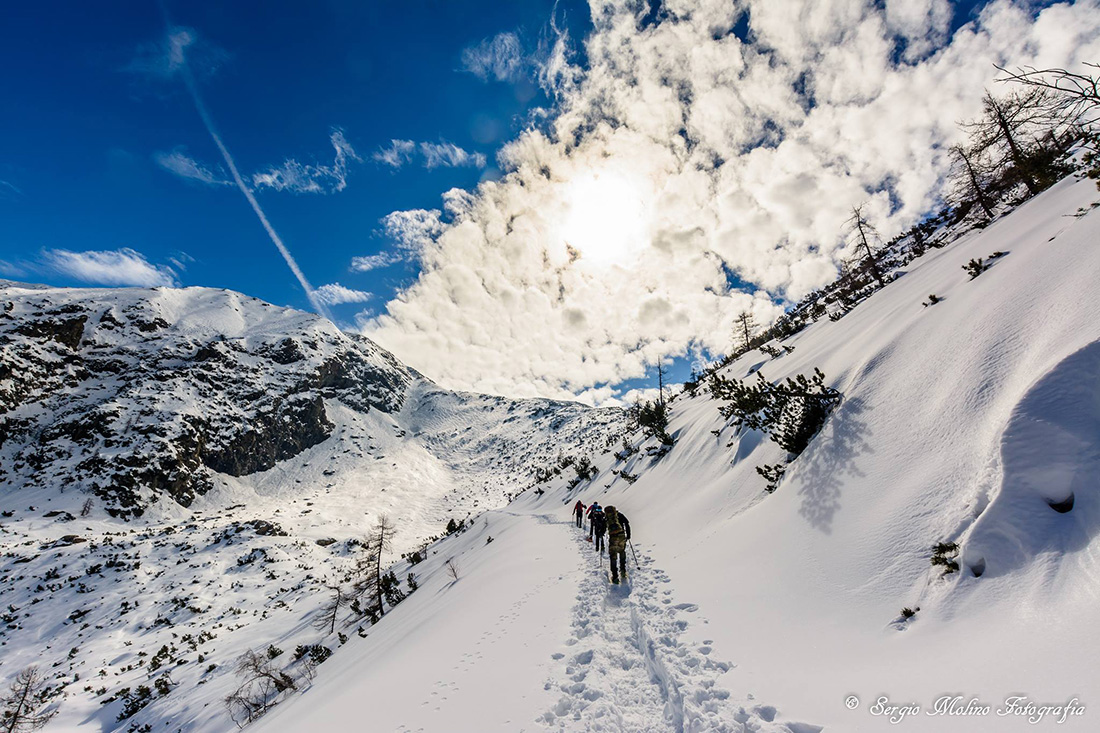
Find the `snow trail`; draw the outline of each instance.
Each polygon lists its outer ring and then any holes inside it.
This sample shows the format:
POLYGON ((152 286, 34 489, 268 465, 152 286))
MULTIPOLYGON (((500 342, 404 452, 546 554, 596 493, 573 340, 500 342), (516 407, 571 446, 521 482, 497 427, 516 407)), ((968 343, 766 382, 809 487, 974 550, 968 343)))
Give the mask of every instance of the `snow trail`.
POLYGON ((608 554, 597 555, 583 533, 573 529, 573 543, 586 559, 587 572, 578 589, 577 602, 573 607, 572 633, 563 650, 553 656, 565 663, 561 673, 545 683, 547 691, 556 688, 562 693, 557 703, 537 720, 551 730, 616 732, 681 733, 760 731, 791 731, 787 725, 773 724, 776 708, 758 705, 748 709, 731 700, 730 692, 717 686, 718 678, 735 665, 711 659, 710 641, 693 646, 681 638, 699 607, 690 603, 674 603, 668 577, 643 550, 636 558, 629 552, 628 583, 618 586, 608 584, 608 554))
MULTIPOLYGON (((589 556, 588 570, 578 589, 577 601, 572 610, 572 636, 566 643, 566 650, 555 656, 565 660, 564 678, 556 683, 547 682, 547 690, 556 685, 562 694, 557 704, 541 719, 549 727, 562 730, 667 732, 681 730, 672 723, 666 692, 657 682, 637 642, 632 613, 631 586, 610 587, 607 580, 608 561, 605 552, 602 560, 597 557, 581 532, 573 529, 574 540, 580 551, 589 556)), ((636 576, 641 575, 632 566, 629 571, 636 576)), ((638 577, 631 577, 631 583, 638 585, 638 577)))

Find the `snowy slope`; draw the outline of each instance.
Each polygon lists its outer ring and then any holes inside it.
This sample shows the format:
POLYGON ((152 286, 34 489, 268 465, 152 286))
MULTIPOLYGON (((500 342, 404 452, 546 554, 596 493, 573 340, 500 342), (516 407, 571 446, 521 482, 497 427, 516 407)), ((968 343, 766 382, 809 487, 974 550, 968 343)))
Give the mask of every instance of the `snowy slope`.
POLYGON ((606 452, 596 462, 600 476, 572 491, 559 478, 545 495, 526 492, 506 509, 483 514, 473 530, 435 545, 421 570, 425 585, 363 639, 353 638, 321 671, 313 687, 272 710, 256 727, 265 733, 355 727, 376 730, 641 730, 936 731, 1095 730, 1099 690, 1097 618, 1100 499, 1095 480, 1100 444, 1100 213, 1072 216, 1098 197, 1093 183, 1066 180, 987 228, 913 261, 904 275, 836 322, 820 320, 787 341, 795 352, 773 359, 754 351, 723 370, 738 379, 759 368, 771 381, 820 368, 844 398, 838 409, 770 496, 754 467, 779 461, 784 453, 760 434, 729 428, 706 390, 674 400, 670 430, 677 444, 658 460, 643 449, 623 462, 606 452), (595 556, 568 521, 575 498, 617 505, 630 517, 641 566, 622 593, 607 591, 595 556), (1010 696, 1053 705, 1077 699, 1085 711, 1060 723, 1050 711, 1035 723, 1018 714, 998 715, 1010 696), (961 572, 945 576, 929 560, 936 542, 957 542, 961 572), (944 695, 990 707, 986 714, 929 716, 944 695), (920 705, 895 724, 875 710, 882 696, 892 705, 920 705), (961 265, 997 251, 1006 252, 972 282, 961 265), (457 581, 442 566, 452 556, 462 570, 457 581), (943 302, 922 308, 930 292, 943 302), (901 608, 920 608, 904 621, 901 608), (640 477, 630 484, 615 471, 640 477))
POLYGON ((358 552, 357 544, 383 513, 397 525, 387 564, 443 532, 445 524, 502 504, 532 483, 534 470, 559 453, 579 454, 617 438, 623 413, 546 400, 512 400, 444 391, 362 336, 343 333, 324 319, 226 291, 209 289, 62 289, 3 282, 0 287, 0 580, 4 598, 0 629, 0 677, 6 679, 31 663, 49 670, 61 710, 50 729, 70 728, 223 730, 232 725, 220 700, 235 687, 234 661, 245 649, 276 645, 288 652, 317 640, 310 617, 327 596, 321 584, 344 576, 358 552))

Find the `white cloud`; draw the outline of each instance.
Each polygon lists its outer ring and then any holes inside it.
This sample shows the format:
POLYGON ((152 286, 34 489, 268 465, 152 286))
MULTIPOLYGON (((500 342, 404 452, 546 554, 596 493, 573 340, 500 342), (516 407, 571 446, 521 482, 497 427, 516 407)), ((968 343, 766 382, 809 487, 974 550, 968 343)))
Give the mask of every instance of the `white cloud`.
POLYGON ((944 42, 951 21, 953 10, 948 0, 886 0, 885 17, 888 28, 904 39, 907 45, 904 52, 906 60, 913 60, 926 54, 944 42))
POLYGON ((1060 3, 1037 12, 1024 1, 996 0, 948 39, 949 7, 939 0, 904 2, 868 0, 748 0, 741 5, 715 0, 666 0, 659 18, 642 26, 637 3, 591 1, 594 29, 586 41, 587 69, 573 65, 566 49, 557 46, 541 76, 559 102, 544 126, 527 130, 497 154, 505 177, 483 183, 472 193, 447 192, 441 211, 396 212, 383 223, 393 238, 407 237, 420 256, 421 274, 363 329, 405 361, 449 386, 522 395, 605 397, 604 386, 643 375, 659 356, 723 352, 730 347, 733 318, 746 307, 764 324, 781 311, 773 298, 797 299, 834 277, 843 246, 843 224, 852 205, 862 201, 887 239, 938 205, 938 185, 946 164, 943 150, 960 137, 955 122, 977 114, 983 89, 997 73, 992 64, 1062 66, 1100 58, 1100 7, 1094 2, 1060 3), (747 10, 751 41, 743 42, 730 31, 747 10), (729 287, 728 270, 750 285, 742 291, 729 287))
POLYGON ((381 252, 370 255, 353 257, 349 268, 356 272, 367 272, 401 262, 406 262, 419 256, 425 246, 431 243, 444 229, 440 211, 432 210, 411 210, 394 212, 381 219, 382 231, 396 246, 396 250, 381 252))
POLYGON ((234 183, 215 173, 208 168, 186 154, 178 148, 170 153, 160 152, 155 153, 153 157, 158 166, 184 179, 197 181, 204 184, 214 186, 230 186, 234 183))
POLYGON ((6 277, 23 277, 28 273, 23 267, 0 259, 0 275, 4 275, 6 277))
POLYGON ((329 137, 335 152, 334 162, 331 166, 303 164, 293 159, 288 159, 280 166, 252 174, 252 183, 255 188, 271 188, 278 191, 289 191, 297 193, 331 193, 343 191, 347 184, 347 173, 349 161, 360 162, 361 159, 346 139, 341 130, 334 130, 329 137))
POLYGON ((361 303, 369 301, 373 297, 372 293, 347 288, 337 283, 331 283, 319 287, 314 290, 315 296, 328 305, 336 305, 352 303, 361 303))
POLYGON ((546 35, 540 47, 535 65, 540 86, 556 100, 572 91, 581 77, 581 70, 572 63, 572 48, 567 28, 559 27, 556 17, 551 16, 549 27, 550 33, 546 35))
POLYGON ((486 157, 480 152, 469 152, 453 143, 443 140, 438 143, 423 142, 417 143, 413 141, 393 139, 388 147, 381 148, 372 155, 372 159, 397 169, 415 160, 419 160, 421 165, 429 170, 439 167, 464 167, 468 166, 484 168, 487 162, 486 157))
POLYGON ((75 252, 62 249, 47 250, 43 252, 43 262, 46 268, 86 283, 115 286, 142 286, 147 287, 166 286, 173 287, 178 285, 175 273, 170 267, 149 263, 141 253, 129 248, 122 248, 117 250, 75 252))
POLYGON ((366 272, 384 267, 404 261, 406 258, 400 254, 389 252, 383 252, 372 255, 352 257, 351 266, 352 271, 361 272, 366 272))
POLYGON ((413 210, 392 212, 381 220, 385 234, 395 241, 398 246, 405 250, 418 253, 422 251, 425 246, 433 242, 435 238, 443 232, 444 228, 439 210, 413 210))
POLYGON ((415 142, 410 140, 400 140, 394 139, 388 148, 381 148, 371 156, 373 159, 395 168, 400 168, 406 163, 411 161, 417 147, 415 142))
POLYGON ((424 160, 424 167, 428 169, 439 167, 459 167, 470 166, 481 168, 486 166, 486 157, 480 153, 470 153, 453 143, 442 141, 438 143, 421 142, 419 148, 424 160))
POLYGON ((173 265, 176 270, 185 271, 191 263, 195 262, 195 258, 184 252, 178 252, 175 256, 169 257, 168 261, 173 265))
POLYGON ((494 37, 485 39, 476 45, 464 49, 461 56, 463 70, 473 74, 483 81, 494 79, 498 81, 517 81, 528 73, 531 67, 531 61, 526 57, 521 40, 515 32, 502 32, 494 37))

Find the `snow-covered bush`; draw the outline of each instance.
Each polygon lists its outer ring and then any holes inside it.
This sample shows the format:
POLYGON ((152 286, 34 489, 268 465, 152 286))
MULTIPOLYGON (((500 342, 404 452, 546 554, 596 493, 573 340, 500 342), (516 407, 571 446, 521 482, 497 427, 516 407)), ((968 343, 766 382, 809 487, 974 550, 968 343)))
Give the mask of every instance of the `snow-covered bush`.
POLYGON ((769 493, 774 492, 778 487, 779 482, 781 481, 786 469, 786 464, 782 463, 771 465, 758 466, 754 469, 769 482, 765 490, 769 493))
POLYGON ((956 559, 959 551, 958 545, 953 542, 944 543, 940 542, 934 546, 931 560, 931 564, 935 566, 943 566, 943 576, 959 571, 959 565, 956 559))
POLYGON ((967 264, 962 267, 970 276, 971 280, 975 279, 987 269, 981 258, 976 258, 970 260, 967 264))

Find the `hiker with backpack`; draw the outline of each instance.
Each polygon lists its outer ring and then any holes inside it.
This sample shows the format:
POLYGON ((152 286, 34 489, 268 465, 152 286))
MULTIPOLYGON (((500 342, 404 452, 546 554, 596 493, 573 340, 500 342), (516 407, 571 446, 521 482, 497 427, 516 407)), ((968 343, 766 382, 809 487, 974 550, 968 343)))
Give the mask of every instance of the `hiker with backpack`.
POLYGON ((585 510, 585 506, 582 501, 578 500, 574 506, 573 513, 576 518, 576 526, 583 529, 583 525, 585 510))
POLYGON ((601 555, 604 545, 604 536, 607 528, 606 517, 603 509, 596 503, 596 509, 590 515, 590 521, 593 535, 595 539, 595 548, 601 555))
POLYGON ((611 570, 611 583, 620 584, 620 574, 623 580, 627 579, 626 560, 626 546, 631 537, 629 520, 613 506, 609 506, 603 511, 606 519, 611 570))
POLYGON ((598 502, 594 501, 589 507, 587 511, 587 515, 589 524, 588 542, 593 539, 593 528, 594 530, 593 515, 597 512, 601 513, 603 511, 598 502))

